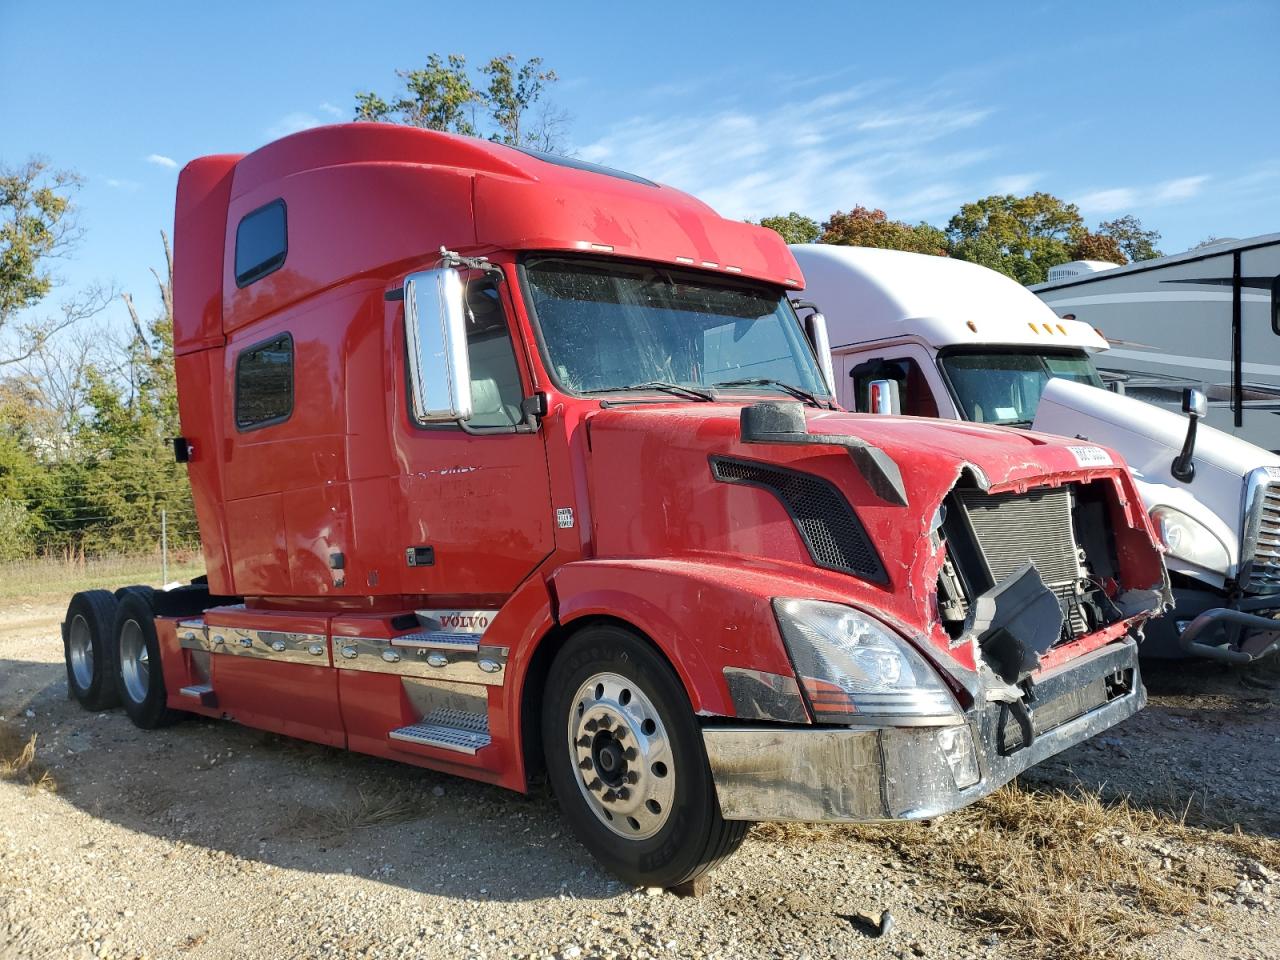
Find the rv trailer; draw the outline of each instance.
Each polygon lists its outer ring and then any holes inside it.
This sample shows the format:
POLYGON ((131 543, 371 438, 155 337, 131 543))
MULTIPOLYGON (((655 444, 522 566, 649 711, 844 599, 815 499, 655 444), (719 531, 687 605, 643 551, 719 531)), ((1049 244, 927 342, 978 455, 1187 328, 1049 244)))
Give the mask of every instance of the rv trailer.
POLYGON ((1104 378, 1122 383, 1127 394, 1158 405, 1177 407, 1185 387, 1201 389, 1209 400, 1208 424, 1274 452, 1280 449, 1280 232, 1198 248, 1180 254, 1095 272, 1051 268, 1049 281, 1029 287, 1061 317, 1070 315, 1098 329, 1112 345, 1099 364, 1104 378))

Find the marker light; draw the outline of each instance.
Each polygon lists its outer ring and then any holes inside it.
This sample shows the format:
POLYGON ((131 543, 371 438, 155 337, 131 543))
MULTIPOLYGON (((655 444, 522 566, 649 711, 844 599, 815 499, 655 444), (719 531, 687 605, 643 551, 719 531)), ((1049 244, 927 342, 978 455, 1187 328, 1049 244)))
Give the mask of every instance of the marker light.
POLYGON ((818 722, 853 724, 877 722, 898 725, 955 723, 961 719, 958 704, 933 667, 903 639, 871 616, 839 604, 821 601, 778 598, 772 601, 780 630, 802 686, 818 722))
POLYGON ((966 324, 971 331, 977 333, 977 328, 976 323, 971 320, 966 322, 966 324))

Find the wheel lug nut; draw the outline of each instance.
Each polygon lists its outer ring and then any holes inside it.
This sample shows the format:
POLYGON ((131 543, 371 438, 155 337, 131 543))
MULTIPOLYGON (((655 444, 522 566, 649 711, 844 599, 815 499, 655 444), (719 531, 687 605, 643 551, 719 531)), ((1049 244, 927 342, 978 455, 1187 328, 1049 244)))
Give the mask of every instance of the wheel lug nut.
POLYGON ((589 757, 582 759, 579 765, 581 769, 587 770, 592 769, 593 765, 593 760, 589 757))
POLYGON ((628 747, 624 752, 624 757, 629 761, 635 759, 638 754, 636 749, 633 747, 628 747))
POLYGON ((595 732, 599 726, 598 722, 594 719, 589 719, 584 725, 585 729, 590 732, 595 732))
POLYGON ((594 791, 598 791, 603 785, 602 781, 598 778, 594 778, 588 785, 588 789, 594 791))
POLYGON ((616 792, 618 799, 623 800, 628 799, 630 792, 628 788, 624 787, 619 787, 616 792))
POLYGON ((580 747, 589 747, 591 744, 591 738, 585 735, 576 740, 576 745, 580 747))
POLYGON ((603 796, 603 800, 606 802, 612 802, 616 799, 618 795, 613 791, 615 790, 609 789, 603 796))
POLYGON ((598 724, 599 728, 603 730, 608 730, 611 725, 611 719, 607 716, 603 716, 599 719, 598 724))
POLYGON ((633 785, 637 783, 639 778, 637 772, 631 771, 626 774, 626 779, 628 783, 633 785))

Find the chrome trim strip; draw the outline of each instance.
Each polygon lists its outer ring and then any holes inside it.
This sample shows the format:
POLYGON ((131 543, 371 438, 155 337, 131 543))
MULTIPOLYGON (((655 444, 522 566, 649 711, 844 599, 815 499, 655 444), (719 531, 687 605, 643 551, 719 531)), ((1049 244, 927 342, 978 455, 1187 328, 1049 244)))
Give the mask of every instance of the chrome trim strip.
POLYGON ((427 645, 420 642, 417 635, 408 635, 413 638, 409 644, 398 643, 398 637, 348 637, 336 636, 332 638, 332 663, 340 669, 391 674, 402 676, 490 685, 502 685, 509 651, 504 647, 450 643, 427 645))
POLYGON ((206 645, 199 649, 206 649, 216 654, 242 656, 255 659, 303 663, 311 665, 329 665, 327 636, 316 634, 219 626, 215 625, 205 628, 206 645))
POLYGON ((1259 467, 1247 476, 1244 497, 1239 581, 1246 592, 1258 594, 1280 593, 1280 480, 1274 467, 1259 467))

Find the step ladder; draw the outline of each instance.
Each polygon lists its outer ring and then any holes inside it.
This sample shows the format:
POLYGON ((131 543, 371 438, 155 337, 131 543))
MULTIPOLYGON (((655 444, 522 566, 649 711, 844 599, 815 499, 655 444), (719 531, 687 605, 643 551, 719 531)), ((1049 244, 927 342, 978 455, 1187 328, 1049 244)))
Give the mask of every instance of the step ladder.
POLYGON ((395 729, 387 735, 390 740, 473 755, 491 743, 487 714, 448 708, 439 708, 433 710, 416 723, 395 729))
POLYGON ((196 700, 201 707, 217 707, 217 696, 209 682, 181 687, 179 692, 182 697, 190 698, 196 700))

